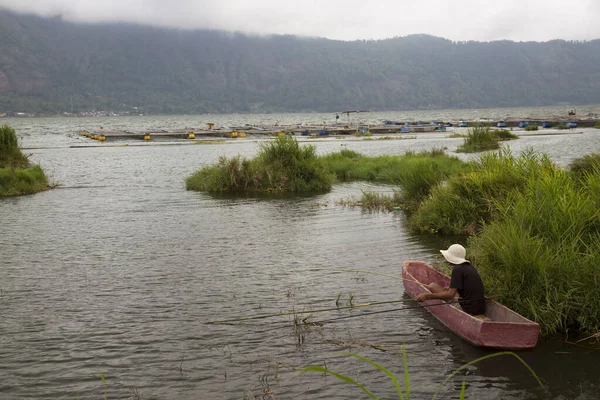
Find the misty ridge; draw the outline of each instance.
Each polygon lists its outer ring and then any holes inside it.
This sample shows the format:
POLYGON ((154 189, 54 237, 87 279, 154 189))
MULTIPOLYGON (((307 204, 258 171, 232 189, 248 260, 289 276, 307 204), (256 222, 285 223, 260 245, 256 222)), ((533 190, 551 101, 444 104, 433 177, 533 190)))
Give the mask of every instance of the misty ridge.
POLYGON ((289 36, 252 36, 205 30, 188 31, 129 24, 76 24, 63 21, 59 18, 43 18, 0 11, 0 113, 25 112, 48 114, 94 110, 109 110, 121 113, 182 114, 245 112, 331 112, 355 109, 388 110, 505 107, 600 104, 600 40, 577 42, 558 40, 546 42, 457 42, 426 35, 415 35, 390 39, 351 42, 289 36))

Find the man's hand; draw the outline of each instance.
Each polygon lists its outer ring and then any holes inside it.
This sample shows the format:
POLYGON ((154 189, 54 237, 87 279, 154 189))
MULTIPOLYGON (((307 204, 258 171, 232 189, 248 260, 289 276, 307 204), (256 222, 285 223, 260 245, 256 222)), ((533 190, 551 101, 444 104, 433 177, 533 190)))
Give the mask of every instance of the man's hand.
POLYGON ((419 302, 427 300, 428 300, 432 297, 430 297, 431 293, 422 293, 417 296, 416 300, 419 302))

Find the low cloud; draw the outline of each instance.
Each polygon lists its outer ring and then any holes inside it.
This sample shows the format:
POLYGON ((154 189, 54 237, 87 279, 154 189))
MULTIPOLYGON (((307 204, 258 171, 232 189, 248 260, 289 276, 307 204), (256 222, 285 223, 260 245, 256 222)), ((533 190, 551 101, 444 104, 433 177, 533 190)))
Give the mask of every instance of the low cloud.
POLYGON ((489 41, 493 40, 540 41, 555 39, 587 40, 600 38, 600 25, 596 22, 600 14, 600 3, 594 0, 572 0, 567 3, 555 0, 462 0, 450 2, 446 0, 399 1, 330 0, 326 1, 306 0, 275 1, 271 0, 202 0, 134 0, 130 1, 112 0, 0 0, 0 6, 11 10, 47 16, 59 16, 72 22, 127 22, 188 29, 214 29, 259 34, 288 34, 323 37, 342 40, 378 39, 424 33, 455 40, 470 40, 489 41))

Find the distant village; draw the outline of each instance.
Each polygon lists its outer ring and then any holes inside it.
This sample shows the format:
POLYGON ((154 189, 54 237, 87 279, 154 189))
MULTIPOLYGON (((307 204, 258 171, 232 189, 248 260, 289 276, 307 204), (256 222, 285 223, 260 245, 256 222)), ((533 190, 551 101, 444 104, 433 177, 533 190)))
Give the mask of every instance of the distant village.
POLYGON ((97 110, 92 110, 90 111, 84 111, 76 113, 64 112, 59 114, 51 113, 41 113, 19 112, 14 112, 0 113, 0 118, 5 117, 46 117, 55 116, 78 117, 109 117, 114 116, 137 115, 144 115, 133 112, 126 111, 120 112, 97 110))

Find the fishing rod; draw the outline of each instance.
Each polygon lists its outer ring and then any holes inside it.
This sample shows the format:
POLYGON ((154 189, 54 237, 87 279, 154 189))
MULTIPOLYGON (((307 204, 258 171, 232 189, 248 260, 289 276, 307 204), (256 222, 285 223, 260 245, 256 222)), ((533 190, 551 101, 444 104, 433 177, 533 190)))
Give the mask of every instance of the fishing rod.
POLYGON ((324 268, 307 268, 309 269, 295 270, 291 270, 287 272, 294 272, 317 271, 327 271, 340 272, 363 273, 377 275, 399 280, 404 281, 411 282, 419 284, 423 284, 422 283, 414 280, 408 279, 393 275, 389 274, 381 273, 373 271, 362 270, 352 269, 346 269, 324 268))
MULTIPOLYGON (((209 321, 204 324, 222 324, 259 319, 264 319, 273 317, 302 314, 309 314, 347 309, 360 308, 370 306, 397 303, 415 302, 415 299, 402 299, 400 300, 395 300, 379 302, 364 303, 350 306, 322 309, 298 311, 292 311, 275 314, 271 314, 247 317, 235 318, 224 320, 209 321)), ((394 309, 363 313, 356 315, 351 315, 313 322, 311 324, 316 324, 334 321, 343 319, 376 314, 388 312, 426 307, 431 307, 456 304, 461 302, 464 303, 467 301, 458 301, 444 302, 430 305, 424 304, 420 304, 416 306, 398 308, 394 309)))
POLYGON ((310 324, 314 324, 321 325, 327 323, 333 322, 344 319, 364 316, 384 313, 389 312, 404 310, 421 308, 426 307, 431 307, 456 304, 459 302, 454 300, 453 302, 443 303, 428 305, 423 304, 421 305, 406 307, 385 310, 363 313, 356 315, 349 315, 341 317, 333 318, 332 319, 310 322, 310 324))
POLYGON ((230 319, 222 320, 218 320, 205 322, 205 324, 217 324, 234 322, 268 318, 291 315, 304 314, 309 314, 321 312, 335 311, 347 309, 360 308, 369 306, 395 303, 408 302, 412 302, 417 301, 414 299, 398 299, 400 300, 395 300, 376 302, 364 303, 347 306, 312 310, 294 311, 290 311, 281 313, 260 315, 256 316, 244 317, 239 317, 230 319))

